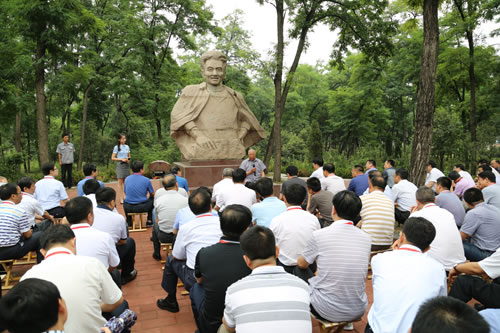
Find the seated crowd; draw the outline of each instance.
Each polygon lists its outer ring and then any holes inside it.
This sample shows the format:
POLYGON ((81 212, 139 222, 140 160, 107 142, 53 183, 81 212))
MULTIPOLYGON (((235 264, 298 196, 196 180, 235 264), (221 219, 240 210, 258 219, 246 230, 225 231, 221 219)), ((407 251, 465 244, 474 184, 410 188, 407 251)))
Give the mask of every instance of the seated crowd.
POLYGON ((287 179, 278 191, 270 178, 250 168, 223 169, 222 180, 213 185, 213 191, 206 187, 190 189, 177 167, 161 179, 161 188, 155 191, 150 179, 144 176, 144 164, 140 161, 131 162, 133 174, 125 179, 123 208, 126 218, 116 210, 116 191, 97 180, 97 167, 90 163, 84 166, 85 178, 78 183, 76 197, 70 200, 62 183, 54 178, 58 176, 58 168, 49 162, 41 167, 45 178, 37 181, 25 176, 16 183, 4 181, 0 189, 0 260, 20 259, 32 250, 37 252, 37 263, 23 275, 20 282, 0 300, 0 328, 15 332, 43 332, 53 330, 69 332, 119 332, 115 323, 134 322, 135 318, 120 288, 137 277, 135 266, 136 243, 128 234, 132 221, 127 213, 145 213, 151 230, 153 258, 161 261, 161 243, 172 243, 172 253, 166 258, 161 285, 166 294, 155 302, 158 308, 175 313, 180 311, 176 293, 179 278, 189 293, 193 315, 199 332, 312 332, 312 319, 340 323, 349 331, 368 309, 367 278, 372 278, 373 304, 368 312, 365 332, 500 332, 500 185, 496 184, 500 164, 495 160, 489 165, 481 159, 476 180, 459 163, 446 175, 429 160, 425 185, 419 188, 408 180, 408 171, 395 165, 393 160, 385 160, 383 172, 377 169, 375 160, 368 160, 364 167, 358 163, 351 169, 352 178, 348 184, 335 174, 335 166, 316 157, 313 161, 314 173, 307 179, 301 179, 296 166, 287 166, 287 179), (472 299, 480 302, 473 307, 466 304, 472 299))

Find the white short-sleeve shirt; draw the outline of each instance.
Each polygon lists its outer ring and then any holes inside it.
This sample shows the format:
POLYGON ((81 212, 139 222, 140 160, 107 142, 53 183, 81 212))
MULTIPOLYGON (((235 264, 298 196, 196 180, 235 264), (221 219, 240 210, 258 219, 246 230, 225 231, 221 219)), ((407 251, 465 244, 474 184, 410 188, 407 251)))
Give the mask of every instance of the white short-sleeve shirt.
POLYGON ((42 216, 44 212, 44 210, 41 205, 39 201, 35 199, 33 195, 29 193, 23 192, 22 195, 22 201, 17 205, 20 207, 25 211, 28 216, 29 221, 30 219, 31 226, 34 226, 36 222, 35 215, 38 215, 42 216))
POLYGON ((295 266, 303 250, 312 236, 313 232, 321 228, 317 217, 308 212, 303 210, 300 206, 290 206, 286 211, 272 219, 269 227, 274 233, 276 240, 276 245, 278 245, 280 249, 279 257, 278 258, 282 264, 289 266, 295 266))
POLYGON ((456 264, 463 263, 466 259, 464 253, 463 243, 453 215, 445 209, 443 209, 434 204, 426 204, 422 209, 411 214, 410 217, 423 217, 432 223, 436 230, 436 235, 433 241, 430 245, 430 250, 426 253, 432 257, 443 265, 447 271, 451 270, 456 264))
POLYGON ((489 277, 493 279, 500 277, 500 248, 490 256, 478 262, 480 266, 489 277))
POLYGON ((120 214, 116 212, 112 211, 108 208, 102 208, 101 206, 94 209, 94 220, 92 228, 108 233, 112 238, 115 244, 119 241, 127 239, 127 225, 124 217, 120 214))
POLYGON ((68 312, 68 318, 64 326, 65 333, 99 332, 106 322, 101 312, 101 303, 113 304, 119 301, 122 296, 122 292, 113 281, 109 273, 99 260, 90 257, 76 256, 67 249, 62 247, 57 247, 49 250, 41 263, 34 266, 24 274, 21 280, 32 278, 37 278, 52 282, 56 285, 67 306, 68 312))
POLYGON ((340 177, 333 174, 329 174, 328 177, 321 179, 321 184, 322 190, 328 191, 334 194, 334 195, 337 193, 346 189, 344 180, 340 177))
POLYGON ((319 179, 320 180, 324 178, 325 178, 323 172, 323 167, 320 167, 314 171, 310 176, 310 178, 315 177, 319 179))
POLYGON ((176 215, 179 210, 188 206, 188 199, 180 194, 174 190, 169 190, 164 193, 157 201, 155 197, 155 211, 158 218, 157 222, 160 230, 165 233, 172 233, 176 215))
POLYGON ((430 182, 434 182, 434 184, 432 188, 435 192, 436 190, 436 183, 438 178, 446 176, 440 170, 436 168, 432 168, 430 172, 428 173, 427 174, 425 184, 427 184, 430 182))
POLYGON ((216 183, 213 187, 212 197, 212 201, 217 201, 218 195, 226 189, 234 184, 231 178, 225 178, 220 181, 216 183))
POLYGON ((77 224, 73 224, 71 228, 75 234, 76 238, 76 245, 77 255, 93 257, 101 261, 106 268, 119 266, 120 259, 116 249, 116 245, 111 236, 107 233, 91 227, 88 223, 81 223, 77 224))
POLYGON ((233 204, 238 204, 243 205, 250 209, 251 209, 251 206, 257 202, 256 197, 256 192, 248 188, 244 185, 240 183, 227 187, 218 195, 216 205, 220 208, 220 212, 224 210, 226 206, 233 204))
POLYGON ((56 207, 60 207, 60 201, 68 199, 68 196, 63 184, 63 183, 55 179, 51 176, 46 176, 37 182, 36 183, 36 187, 34 195, 35 199, 39 201, 41 205, 44 210, 49 210, 56 207))
POLYGON ((392 187, 392 193, 393 201, 398 204, 398 209, 402 211, 410 211, 412 207, 417 205, 416 200, 416 192, 418 188, 412 183, 405 179, 403 179, 392 187))

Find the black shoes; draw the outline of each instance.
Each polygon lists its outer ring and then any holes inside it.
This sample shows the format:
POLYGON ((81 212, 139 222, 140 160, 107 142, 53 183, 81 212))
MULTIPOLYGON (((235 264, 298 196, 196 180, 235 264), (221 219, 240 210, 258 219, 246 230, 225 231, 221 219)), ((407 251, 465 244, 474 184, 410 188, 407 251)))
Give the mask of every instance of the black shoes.
POLYGON ((158 299, 157 301, 157 305, 160 309, 165 310, 170 312, 175 313, 179 312, 179 306, 177 301, 170 301, 166 298, 162 299, 158 299))
POLYGON ((137 276, 137 271, 134 269, 130 274, 126 276, 122 276, 121 279, 121 284, 124 285, 134 280, 137 276))
POLYGON ((146 223, 146 227, 153 227, 153 225, 154 225, 152 221, 147 221, 146 223))
POLYGON ((156 260, 159 261, 161 261, 162 257, 161 259, 161 255, 156 255, 158 254, 153 253, 152 257, 156 260))

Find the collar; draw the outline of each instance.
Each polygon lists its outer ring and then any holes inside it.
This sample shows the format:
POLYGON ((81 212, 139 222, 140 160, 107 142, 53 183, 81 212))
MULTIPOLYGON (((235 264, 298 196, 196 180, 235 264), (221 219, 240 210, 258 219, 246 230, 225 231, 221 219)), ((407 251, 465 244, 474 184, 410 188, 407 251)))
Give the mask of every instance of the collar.
POLYGON ((444 190, 440 192, 440 194, 443 193, 451 193, 451 191, 449 190, 444 190))
POLYGON ((463 178, 464 177, 459 177, 456 181, 456 183, 460 182, 463 178))
POLYGON ((327 177, 327 178, 330 177, 335 177, 337 176, 333 173, 330 173, 327 177))
POLYGON ((401 246, 400 245, 399 250, 403 250, 408 251, 422 253, 422 251, 417 247, 413 245, 407 244, 405 244, 401 246))
POLYGON ((378 189, 375 189, 372 191, 368 193, 377 193, 377 192, 381 194, 385 194, 384 193, 383 191, 378 189))
POLYGON ((432 207, 436 207, 436 204, 434 203, 427 203, 429 204, 425 204, 422 209, 432 207))
POLYGON ((6 200, 2 201, 2 204, 15 205, 15 203, 9 200, 6 200))
POLYGON ((262 202, 267 201, 274 201, 279 200, 278 198, 272 195, 268 197, 263 199, 262 202))
POLYGON ((65 333, 64 330, 51 330, 49 331, 45 331, 41 333, 65 333))
POLYGON ((54 179, 54 177, 49 175, 47 175, 43 177, 45 178, 43 179, 54 179))
POLYGON ((23 197, 24 196, 33 197, 33 195, 29 193, 25 192, 22 192, 23 197))
POLYGON ((79 229, 83 229, 90 228, 90 225, 87 223, 77 223, 79 224, 74 224, 69 227, 73 230, 79 229))
POLYGON ((330 225, 338 224, 353 225, 353 222, 348 220, 343 219, 341 220, 335 221, 330 225))
POLYGON ((227 237, 223 236, 222 236, 219 242, 219 243, 226 244, 240 244, 240 242, 238 241, 229 240, 227 237))
POLYGON ((261 267, 257 267, 252 271, 251 275, 256 275, 275 274, 289 274, 285 272, 283 267, 279 266, 259 266, 261 267))
POLYGON ((298 210, 302 210, 302 207, 300 206, 289 206, 287 209, 287 211, 298 210))
POLYGON ((114 211, 111 209, 106 205, 102 204, 98 204, 97 207, 98 208, 109 210, 110 211, 114 211))
POLYGON ((85 179, 94 179, 94 177, 90 176, 85 176, 84 180, 85 179))
POLYGON ((141 175, 140 171, 139 173, 133 173, 133 175, 141 175))
POLYGON ((209 217, 213 216, 211 212, 205 212, 207 213, 203 213, 195 216, 195 218, 200 218, 209 217))
POLYGON ((45 260, 49 258, 50 257, 54 257, 60 255, 74 255, 70 250, 64 247, 54 247, 56 248, 52 248, 46 253, 45 260))

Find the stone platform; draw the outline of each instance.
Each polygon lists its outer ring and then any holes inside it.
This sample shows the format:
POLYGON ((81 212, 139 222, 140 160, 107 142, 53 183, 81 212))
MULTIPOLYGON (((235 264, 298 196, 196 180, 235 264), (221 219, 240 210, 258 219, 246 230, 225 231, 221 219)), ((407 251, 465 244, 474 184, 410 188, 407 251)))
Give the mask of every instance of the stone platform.
POLYGON ((175 162, 173 163, 181 169, 182 176, 186 178, 190 188, 196 188, 202 186, 212 187, 216 183, 222 179, 222 173, 225 168, 231 168, 235 169, 240 167, 242 160, 207 160, 205 161, 187 161, 175 162))

